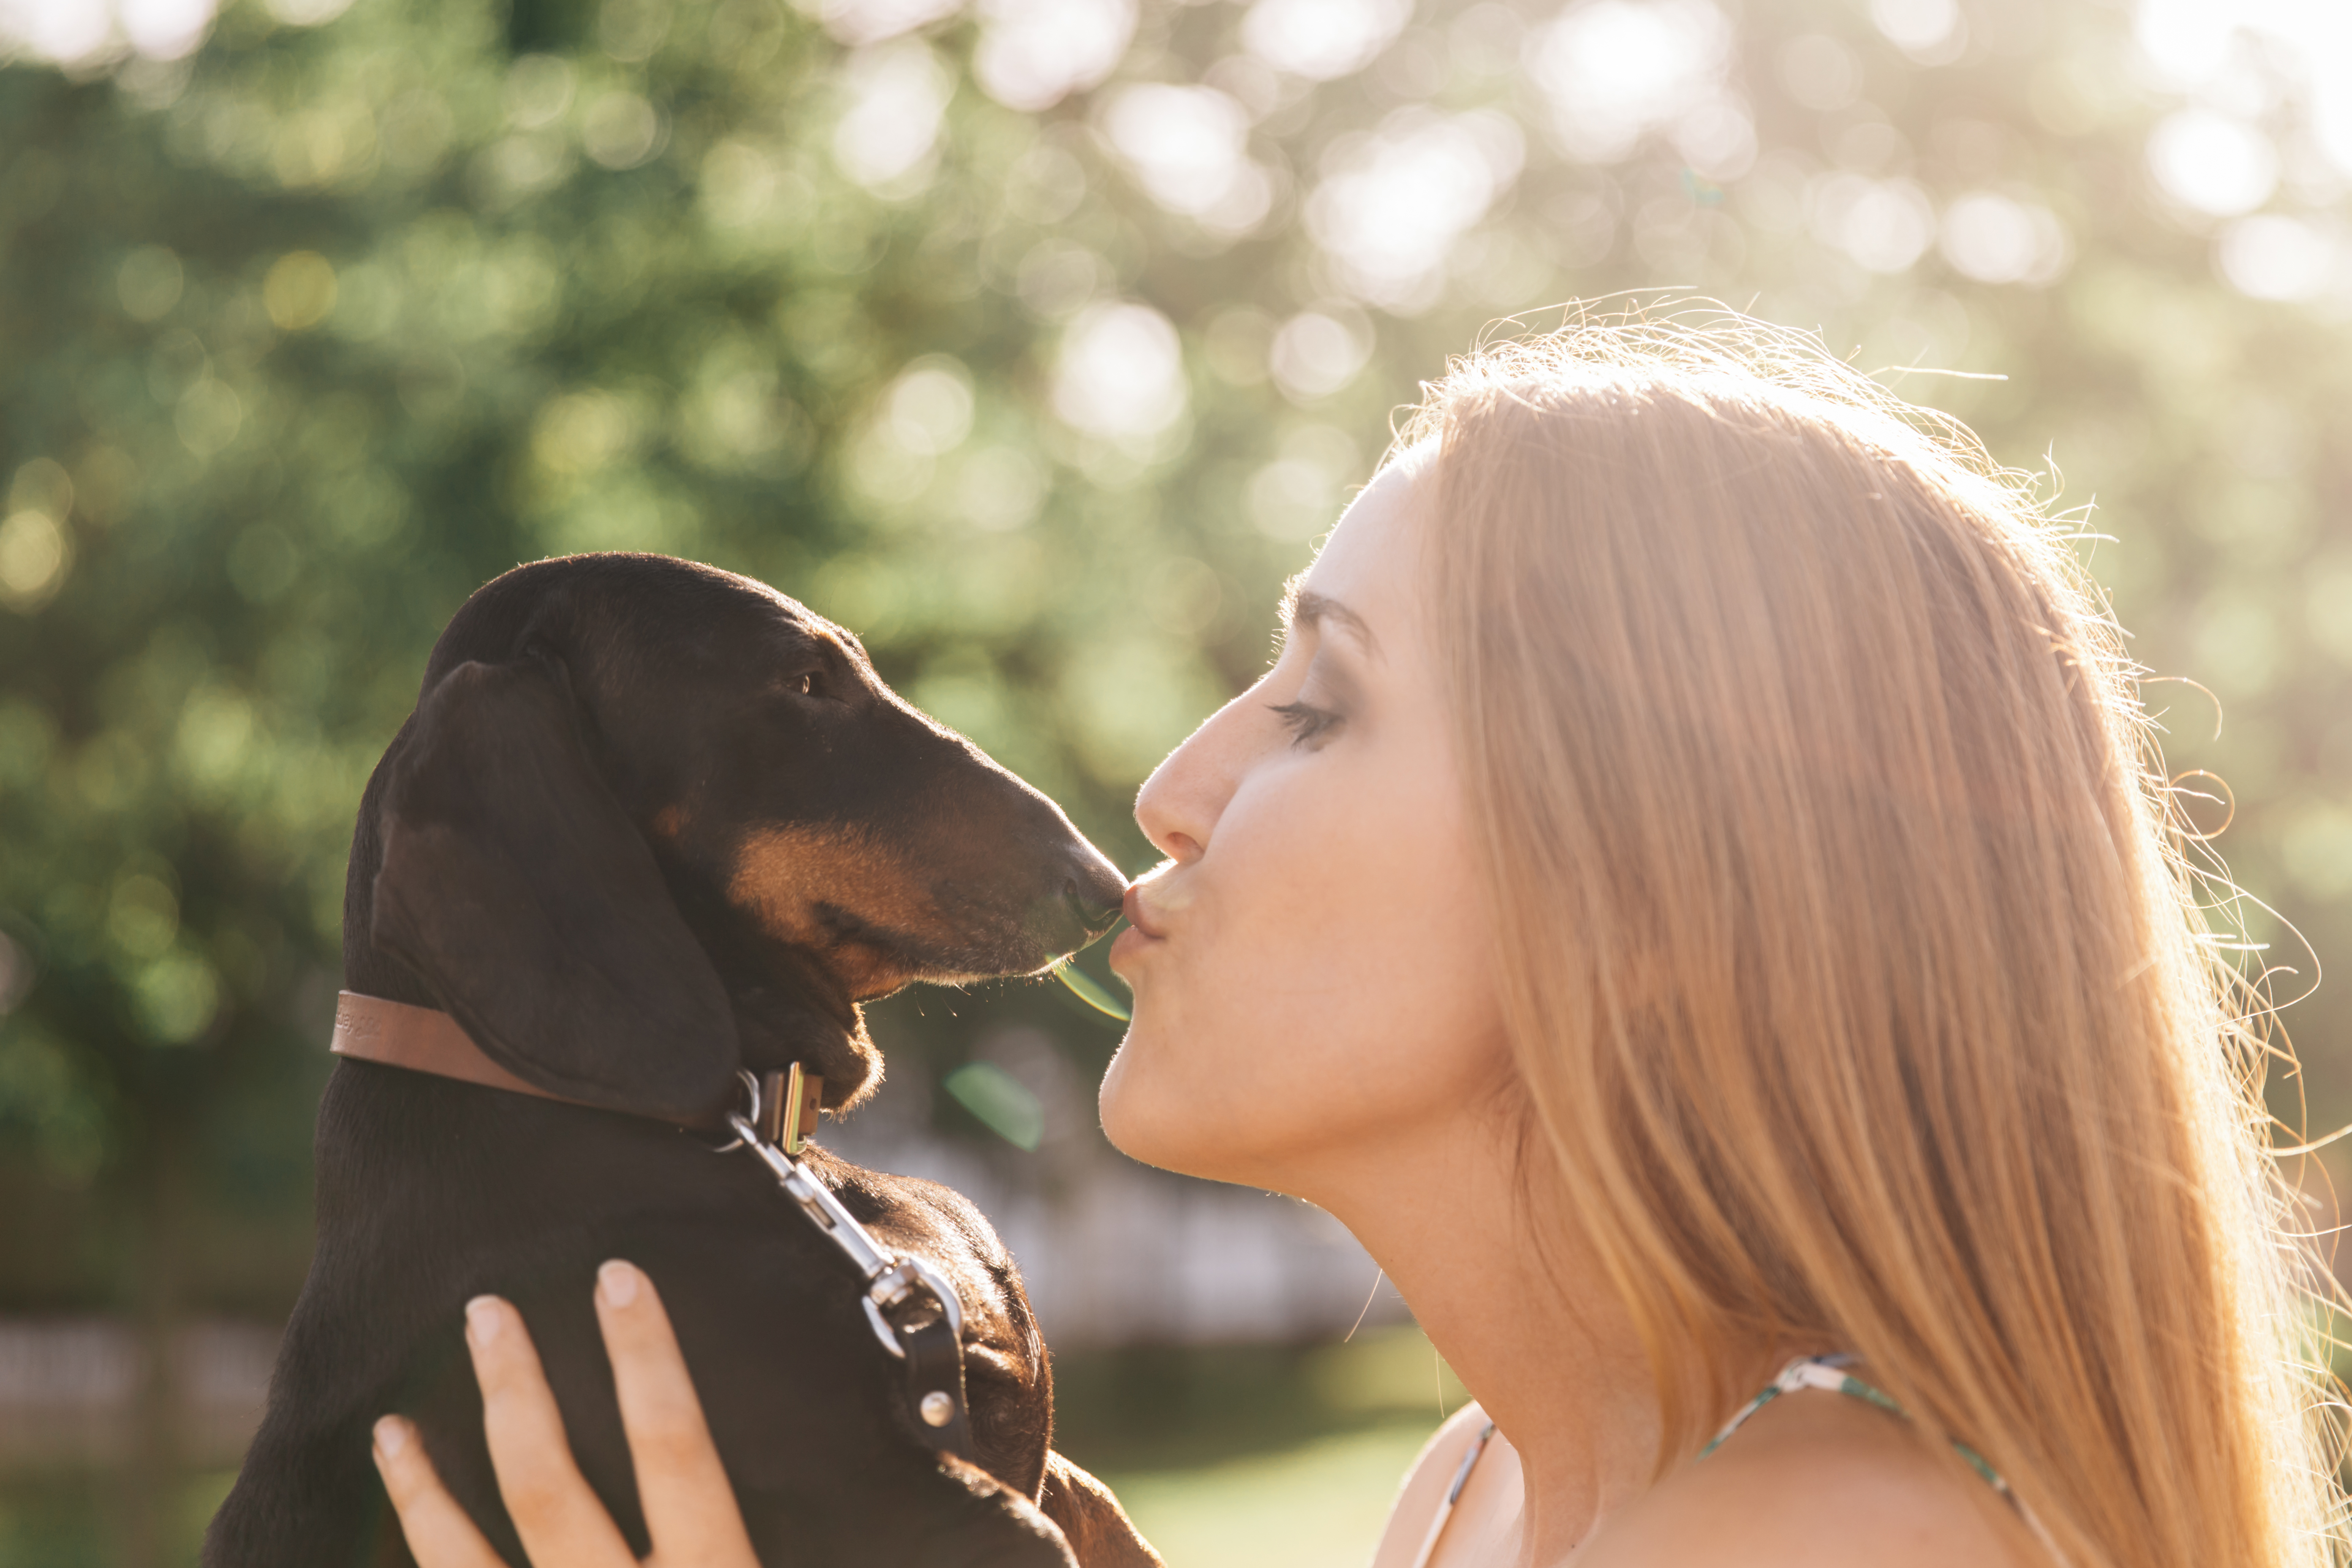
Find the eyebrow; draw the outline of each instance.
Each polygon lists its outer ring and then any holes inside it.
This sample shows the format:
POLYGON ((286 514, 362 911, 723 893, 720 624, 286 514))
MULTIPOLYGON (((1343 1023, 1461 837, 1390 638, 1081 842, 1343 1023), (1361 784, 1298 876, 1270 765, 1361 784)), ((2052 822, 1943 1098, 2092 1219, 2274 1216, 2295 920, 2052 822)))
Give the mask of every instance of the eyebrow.
POLYGON ((1299 578, 1295 577, 1286 584, 1280 606, 1285 627, 1317 626, 1327 620, 1348 627, 1370 653, 1380 655, 1380 641, 1361 616, 1337 599, 1303 588, 1299 578))

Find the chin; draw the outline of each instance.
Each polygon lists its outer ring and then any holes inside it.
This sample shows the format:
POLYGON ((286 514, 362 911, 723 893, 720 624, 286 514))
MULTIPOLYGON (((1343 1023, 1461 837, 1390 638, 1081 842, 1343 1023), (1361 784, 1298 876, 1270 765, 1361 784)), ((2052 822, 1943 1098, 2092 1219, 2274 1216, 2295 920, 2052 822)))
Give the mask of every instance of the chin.
POLYGON ((1253 1115, 1246 1087, 1232 1075, 1209 1071, 1178 1041, 1173 1043, 1145 1025, 1139 1014, 1106 1072, 1097 1106, 1107 1139, 1124 1154, 1141 1163, 1193 1177, 1229 1183, 1255 1183, 1263 1181, 1263 1142, 1281 1141, 1277 1130, 1262 1125, 1263 1116, 1253 1115))
POLYGON ((1097 1105, 1106 1138, 1124 1154, 1145 1163, 1193 1175, 1200 1131, 1198 1110, 1188 1105, 1189 1097, 1171 1078, 1165 1059, 1139 1016, 1106 1070, 1097 1105))
POLYGON ((1108 1141, 1123 1153, 1146 1163, 1160 1163, 1149 1151, 1158 1142, 1152 1136, 1154 1119, 1143 1112, 1150 1095, 1137 1087, 1138 1028, 1131 1025, 1105 1072, 1098 1096, 1099 1120, 1108 1141))

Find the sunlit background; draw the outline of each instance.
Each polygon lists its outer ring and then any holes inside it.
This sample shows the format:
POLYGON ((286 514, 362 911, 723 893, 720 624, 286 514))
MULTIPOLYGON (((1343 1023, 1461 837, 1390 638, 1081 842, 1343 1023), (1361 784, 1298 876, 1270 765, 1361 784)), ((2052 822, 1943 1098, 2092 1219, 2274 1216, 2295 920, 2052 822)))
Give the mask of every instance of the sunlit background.
MULTIPOLYGON (((2336 0, 0 0, 0 1564, 184 1563, 232 1471, 309 1250, 309 1139, 337 968, 344 850, 361 784, 411 704, 429 642, 472 587, 520 560, 583 548, 663 549, 752 574, 857 628, 898 688, 1052 794, 1130 870, 1150 862, 1126 806, 1163 751, 1264 666, 1275 594, 1386 445, 1391 412, 1499 317, 1556 323, 1561 300, 1637 289, 1696 290, 1806 330, 1905 394, 1969 418, 2005 462, 2048 472, 2150 674, 2174 768, 2221 774, 2207 826, 2250 901, 2232 913, 2284 998, 2352 948, 2352 8, 2336 0)), ((1398 1471, 1441 1412, 1463 1399, 1345 1235, 1297 1205, 1143 1172, 1102 1144, 1090 1095, 1117 1029, 1056 989, 913 994, 877 1013, 891 1087, 834 1141, 872 1163, 943 1174, 982 1198, 1021 1255, 1061 1360, 1065 1448, 1113 1478, 1178 1568, 1361 1563, 1398 1471)), ((2352 1007, 2336 984, 2290 1011, 2316 1131, 2352 1116, 2352 1007)))

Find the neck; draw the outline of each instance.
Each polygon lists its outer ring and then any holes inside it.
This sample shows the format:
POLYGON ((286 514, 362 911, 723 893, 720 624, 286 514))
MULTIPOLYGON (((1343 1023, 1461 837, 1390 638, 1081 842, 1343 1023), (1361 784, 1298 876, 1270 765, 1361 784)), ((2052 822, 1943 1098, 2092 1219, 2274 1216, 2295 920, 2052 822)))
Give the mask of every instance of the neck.
POLYGON ((1609 1514, 1650 1486, 1661 1419, 1651 1370, 1625 1311, 1596 1267, 1568 1243, 1539 1253, 1518 1161, 1519 1138, 1496 1113, 1465 1111, 1415 1140, 1411 1162, 1397 1161, 1392 1147, 1318 1163, 1312 1178, 1286 1188, 1332 1213, 1358 1237, 1397 1287, 1430 1339, 1519 1457, 1524 1488, 1517 1559, 1527 1568, 1559 1563, 1609 1514))

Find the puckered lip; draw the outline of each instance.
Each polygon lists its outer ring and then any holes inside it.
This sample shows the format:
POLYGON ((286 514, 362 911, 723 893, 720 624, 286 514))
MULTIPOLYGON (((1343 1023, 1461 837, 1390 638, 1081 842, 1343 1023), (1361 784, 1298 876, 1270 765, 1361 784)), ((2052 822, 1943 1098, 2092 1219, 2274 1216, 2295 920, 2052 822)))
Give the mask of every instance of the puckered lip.
POLYGON ((1145 936, 1157 940, 1164 937, 1165 931, 1151 915, 1143 895, 1144 881, 1139 880, 1129 885, 1123 895, 1122 910, 1130 925, 1145 936))

